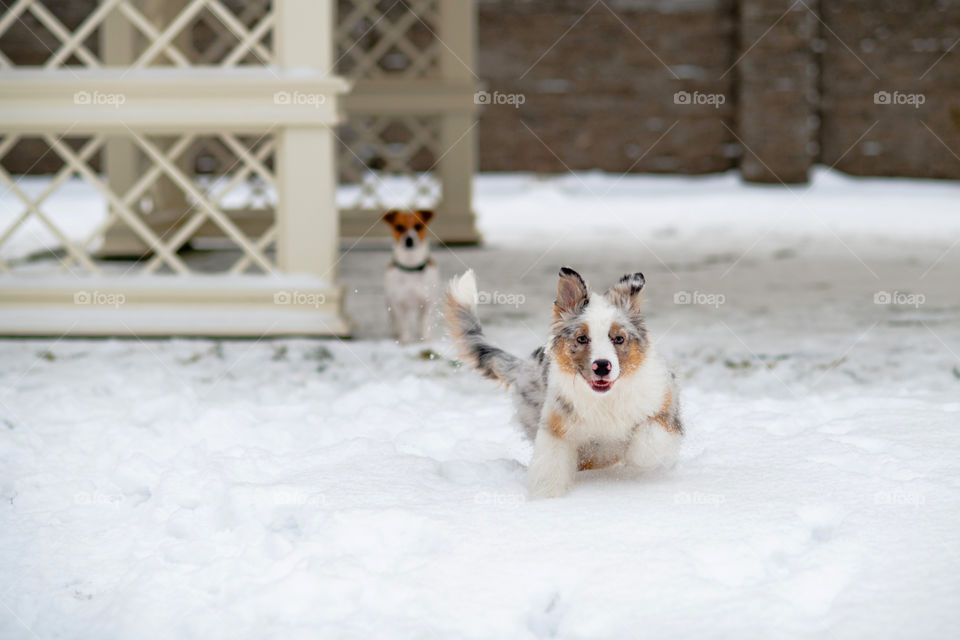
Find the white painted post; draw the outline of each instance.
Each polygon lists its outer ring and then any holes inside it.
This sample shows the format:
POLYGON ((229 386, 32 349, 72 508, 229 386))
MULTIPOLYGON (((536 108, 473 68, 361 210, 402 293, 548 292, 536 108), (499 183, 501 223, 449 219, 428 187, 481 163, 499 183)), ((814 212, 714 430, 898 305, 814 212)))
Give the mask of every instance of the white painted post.
MULTIPOLYGON (((176 225, 177 221, 190 213, 191 209, 183 190, 167 175, 161 175, 148 191, 152 198, 154 210, 152 216, 158 221, 165 220, 169 226, 157 230, 164 235, 171 233, 170 228, 176 225)), ((148 0, 143 7, 144 16, 156 23, 166 26, 173 22, 187 5, 187 0, 148 0)), ((173 40, 175 47, 193 62, 198 58, 193 48, 191 29, 183 29, 173 40)), ((192 178, 194 173, 194 161, 192 148, 188 148, 176 161, 176 166, 192 178)), ((154 65, 159 64, 165 57, 160 55, 154 65)))
MULTIPOLYGON (((104 168, 109 186, 114 193, 122 194, 133 185, 138 176, 138 158, 134 144, 130 141, 128 136, 122 134, 109 136, 105 144, 104 168)), ((100 32, 100 45, 105 66, 123 67, 130 64, 134 59, 134 50, 137 34, 132 24, 117 11, 112 11, 105 19, 100 32)), ((105 257, 128 256, 141 256, 150 250, 128 225, 121 223, 111 225, 105 232, 103 243, 97 252, 98 256, 105 257)))
MULTIPOLYGON (((326 125, 282 127, 278 132, 278 148, 276 154, 278 193, 277 219, 278 235, 277 244, 278 264, 285 273, 314 275, 331 283, 335 281, 339 236, 339 223, 335 200, 336 181, 334 139, 333 133, 326 125)), ((274 39, 278 64, 284 74, 297 69, 332 75, 334 32, 334 8, 332 0, 276 0, 277 23, 274 39)), ((337 100, 336 96, 327 96, 326 100, 337 100)))
MULTIPOLYGON (((459 111, 445 111, 442 117, 440 154, 444 154, 438 163, 438 172, 442 185, 441 214, 434 225, 435 232, 445 241, 451 243, 477 243, 480 238, 475 225, 475 218, 472 208, 472 182, 476 167, 476 144, 475 109, 459 111)), ((476 16, 476 4, 469 0, 446 0, 439 3, 439 36, 446 46, 440 48, 440 68, 444 83, 463 86, 475 86, 476 16)))
MULTIPOLYGON (((136 42, 139 36, 131 22, 115 9, 105 18, 101 32, 101 48, 106 66, 128 67, 135 59, 136 42)), ((127 134, 110 136, 105 147, 105 167, 108 184, 114 193, 121 195, 132 186, 140 175, 139 157, 127 134)), ((155 213, 153 222, 164 218, 173 224, 190 210, 184 193, 166 176, 160 176, 147 192, 152 196, 155 213)), ((123 222, 109 226, 105 233, 103 243, 96 253, 100 257, 138 257, 148 253, 151 249, 123 222)), ((156 24, 167 26, 187 4, 186 0, 148 0, 140 8, 145 17, 156 24)), ((194 59, 190 30, 184 29, 175 40, 177 48, 189 58, 194 59)), ((177 167, 192 174, 193 155, 188 149, 177 162, 177 167)), ((170 229, 159 229, 161 235, 170 229)))

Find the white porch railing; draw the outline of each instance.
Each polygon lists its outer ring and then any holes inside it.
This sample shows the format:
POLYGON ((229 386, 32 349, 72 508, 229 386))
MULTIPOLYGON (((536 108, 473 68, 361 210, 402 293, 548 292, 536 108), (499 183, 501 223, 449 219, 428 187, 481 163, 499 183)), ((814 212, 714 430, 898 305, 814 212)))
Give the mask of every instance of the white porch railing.
POLYGON ((30 195, 8 174, 0 170, 5 196, 22 202, 23 211, 0 230, 0 251, 25 223, 39 221, 58 243, 57 261, 0 260, 0 334, 345 334, 348 330, 335 284, 339 227, 335 204, 336 177, 335 162, 339 98, 348 88, 347 82, 329 72, 333 68, 334 16, 331 0, 277 0, 235 13, 219 0, 105 0, 77 28, 67 30, 40 0, 19 0, 0 16, 0 35, 28 13, 60 41, 42 67, 17 68, 0 50, 0 158, 25 139, 42 140, 65 164, 39 195, 30 195), (106 217, 84 238, 71 237, 60 216, 52 215, 45 202, 71 176, 79 176, 107 202, 106 217), (214 240, 229 249, 208 262, 183 256, 182 248, 214 240), (218 34, 203 51, 196 50, 194 32, 198 19, 206 21, 218 34), (238 190, 261 192, 266 205, 227 208, 238 190), (142 257, 134 264, 102 262, 99 257, 133 252, 142 257), (217 165, 207 176, 196 175, 201 160, 217 165), (90 39, 100 37, 100 56, 91 53, 90 39), (93 169, 98 156, 103 173, 93 169))

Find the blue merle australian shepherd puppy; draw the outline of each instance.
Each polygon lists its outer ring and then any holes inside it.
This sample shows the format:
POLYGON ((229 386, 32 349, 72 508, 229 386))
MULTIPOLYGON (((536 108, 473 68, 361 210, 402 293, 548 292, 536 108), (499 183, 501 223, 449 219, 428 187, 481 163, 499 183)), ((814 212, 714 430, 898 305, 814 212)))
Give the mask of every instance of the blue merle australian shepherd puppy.
POLYGON ((527 477, 528 490, 532 498, 556 497, 567 493, 577 470, 602 468, 621 462, 646 471, 674 463, 683 433, 675 378, 655 351, 642 317, 640 294, 645 282, 642 273, 627 274, 603 294, 590 291, 581 276, 570 268, 561 269, 551 331, 547 343, 524 360, 487 343, 477 313, 478 288, 472 270, 451 281, 446 296, 446 313, 449 327, 464 360, 485 377, 506 383, 512 390, 520 422, 535 446, 527 477))

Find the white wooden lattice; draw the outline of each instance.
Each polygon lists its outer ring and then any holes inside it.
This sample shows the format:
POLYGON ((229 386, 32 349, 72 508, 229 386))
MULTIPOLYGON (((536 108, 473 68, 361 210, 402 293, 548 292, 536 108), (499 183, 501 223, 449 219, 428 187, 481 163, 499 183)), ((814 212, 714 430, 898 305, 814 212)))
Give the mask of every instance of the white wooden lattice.
POLYGON ((371 228, 367 222, 378 211, 395 207, 438 208, 443 201, 445 187, 437 166, 448 143, 443 134, 444 109, 429 100, 430 88, 444 85, 442 53, 445 49, 440 34, 444 10, 449 11, 456 4, 443 6, 439 0, 340 0, 337 30, 337 71, 354 80, 357 93, 385 96, 384 105, 390 104, 389 95, 401 87, 423 87, 423 100, 400 113, 374 113, 359 106, 347 109, 347 120, 339 129, 339 179, 341 184, 352 186, 342 204, 348 212, 367 212, 359 226, 366 232, 371 228))
MULTIPOLYGON (((274 62, 272 49, 267 45, 276 22, 271 2, 262 0, 245 3, 238 13, 219 0, 145 0, 102 0, 95 10, 75 29, 68 29, 41 0, 16 0, 0 18, 0 38, 13 27, 28 29, 36 39, 47 34, 58 43, 43 64, 43 68, 52 69, 67 66, 98 68, 105 66, 103 56, 94 54, 90 43, 96 39, 109 19, 118 19, 135 30, 140 44, 132 61, 124 65, 132 69, 158 65, 185 67, 201 65, 215 65, 226 68, 243 64, 266 65, 274 62), (214 34, 209 46, 200 52, 193 50, 194 32, 200 26, 205 27, 214 34), (28 17, 37 21, 36 30, 27 23, 28 17)), ((9 57, 0 49, 0 69, 13 67, 9 57)))
POLYGON ((341 127, 338 159, 341 183, 357 185, 356 195, 346 206, 353 209, 384 209, 400 206, 423 208, 435 207, 441 199, 441 185, 435 173, 437 159, 440 154, 440 118, 436 116, 410 116, 402 117, 380 116, 355 116, 341 127), (406 183, 406 189, 398 189, 391 178, 401 176, 406 183))
POLYGON ((41 225, 56 242, 58 259, 26 264, 19 258, 0 260, 0 333, 155 334, 177 333, 259 335, 282 333, 346 333, 339 288, 335 285, 339 232, 355 237, 386 231, 377 220, 385 206, 398 206, 391 182, 407 178, 406 205, 438 207, 439 215, 431 228, 445 240, 470 242, 478 239, 470 208, 474 152, 473 3, 468 0, 339 0, 340 21, 337 29, 331 0, 103 0, 81 20, 61 19, 44 0, 14 0, 0 17, 0 159, 26 140, 44 144, 63 164, 40 192, 20 188, 13 176, 0 169, 6 203, 18 202, 20 211, 0 228, 0 251, 25 224, 41 225), (81 177, 105 201, 105 220, 82 237, 62 225, 62 212, 50 210, 51 197, 72 177, 81 177), (105 316, 93 307, 76 307, 78 287, 106 287, 125 298, 126 306, 105 316), (200 243, 231 246, 217 274, 181 249, 200 243), (24 65, 11 47, 25 30, 43 42, 49 53, 24 65), (338 156, 344 164, 340 180, 356 187, 357 198, 339 220, 334 206, 338 156), (136 256, 125 272, 105 265, 100 256, 136 256), (37 266, 57 270, 50 280, 37 266), (355 80, 352 91, 337 71, 355 80), (343 105, 346 126, 336 131, 343 105))
MULTIPOLYGON (((355 81, 355 94, 345 102, 345 120, 337 132, 340 185, 348 185, 344 231, 372 229, 365 220, 353 225, 348 214, 363 211, 368 218, 382 208, 399 206, 447 208, 446 222, 454 215, 469 216, 469 190, 449 165, 455 161, 467 175, 473 171, 472 152, 448 154, 472 122, 461 117, 458 126, 451 126, 453 114, 461 116, 469 111, 472 87, 472 44, 461 26, 472 24, 472 1, 462 0, 338 0, 331 69, 355 81), (452 102, 454 85, 465 94, 452 102), (403 105, 393 98, 403 96, 403 105)), ((268 69, 275 64, 276 0, 102 0, 95 10, 70 29, 42 0, 16 0, 0 18, 0 71, 12 66, 4 51, 4 35, 25 20, 52 44, 43 69, 95 69, 119 65, 132 71, 162 66, 178 69, 258 67, 268 69)), ((214 173, 226 164, 221 144, 198 148, 194 143, 179 155, 181 169, 214 173)), ((104 248, 104 255, 128 255, 153 247, 141 244, 142 232, 118 242, 114 226, 104 248)), ((470 220, 463 220, 457 233, 460 239, 475 237, 470 220)), ((149 171, 155 160, 140 153, 143 164, 137 171, 149 171)), ((263 190, 267 185, 254 174, 253 188, 263 190)), ((161 189, 158 198, 172 191, 161 189)), ((472 135, 466 139, 472 150, 472 135)))
MULTIPOLYGON (((187 275, 192 270, 176 253, 207 226, 206 238, 218 235, 240 251, 240 258, 224 267, 228 273, 276 272, 276 262, 267 252, 276 239, 276 226, 271 212, 261 210, 251 211, 261 219, 260 225, 246 224, 248 228, 260 228, 260 235, 252 237, 233 220, 224 205, 224 201, 248 194, 247 182, 254 178, 271 192, 276 193, 276 180, 268 165, 272 163, 275 141, 271 135, 241 136, 226 132, 205 136, 192 133, 178 136, 159 136, 131 131, 129 136, 143 160, 140 165, 149 166, 129 188, 117 192, 92 166, 90 161, 105 147, 105 135, 94 135, 83 139, 79 150, 53 134, 42 134, 49 151, 63 160, 63 166, 39 196, 30 198, 18 186, 16 180, 0 167, 0 182, 23 204, 23 211, 0 234, 0 251, 16 231, 32 218, 39 220, 59 241, 66 253, 61 268, 76 273, 77 268, 98 275, 104 271, 89 255, 108 228, 121 225, 139 239, 151 254, 138 269, 139 273, 170 272, 187 275), (102 195, 109 205, 107 218, 81 241, 73 242, 44 211, 44 204, 71 176, 78 176, 102 195), (222 167, 220 180, 198 180, 194 174, 184 170, 178 161, 196 145, 208 149, 217 149, 222 167), (162 177, 177 187, 185 207, 164 211, 153 190, 162 177)), ((0 140, 0 160, 24 136, 9 133, 0 140)), ((11 271, 11 266, 0 259, 0 270, 11 271)))
POLYGON ((347 330, 336 280, 338 226, 335 205, 335 127, 339 120, 338 101, 350 86, 333 73, 333 0, 102 0, 90 14, 68 27, 42 0, 16 0, 0 17, 0 160, 23 142, 40 143, 63 164, 39 192, 20 188, 15 178, 0 167, 0 185, 7 205, 17 201, 21 211, 0 226, 0 252, 25 225, 41 226, 55 241, 57 260, 24 261, 16 251, 0 263, 0 333, 157 334, 175 333, 253 335, 292 333, 344 334, 347 330), (51 196, 78 176, 105 202, 105 218, 93 229, 66 228, 62 211, 50 212, 51 196), (12 29, 25 29, 50 47, 39 65, 19 66, 7 46, 23 34, 7 37, 12 29), (126 302, 105 316, 86 291, 111 291, 110 299, 126 302), (213 261, 183 251, 187 247, 229 247, 213 261), (100 255, 137 257, 121 267, 98 259, 100 255))
POLYGON ((337 48, 336 52, 338 72, 353 79, 385 77, 426 77, 439 75, 439 48, 442 46, 437 37, 439 18, 439 0, 341 0, 338 5, 337 48))

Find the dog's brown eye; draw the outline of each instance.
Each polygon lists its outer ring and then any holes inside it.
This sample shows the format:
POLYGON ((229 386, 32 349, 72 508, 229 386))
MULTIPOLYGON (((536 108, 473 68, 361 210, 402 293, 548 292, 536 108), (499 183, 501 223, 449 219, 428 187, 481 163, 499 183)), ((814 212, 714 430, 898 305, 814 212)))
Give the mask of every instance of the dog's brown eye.
POLYGON ((395 228, 398 233, 402 233, 405 232, 405 227, 404 227, 401 225, 396 225, 395 228))
POLYGON ((576 338, 576 341, 580 344, 586 344, 590 341, 588 337, 584 335, 581 335, 576 338))
POLYGON ((420 231, 424 228, 423 224, 418 223, 414 225, 414 229, 419 232, 420 231))
POLYGON ((617 345, 623 344, 625 340, 625 339, 622 335, 618 335, 613 338, 613 343, 617 345))

